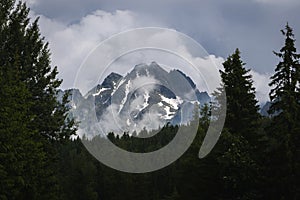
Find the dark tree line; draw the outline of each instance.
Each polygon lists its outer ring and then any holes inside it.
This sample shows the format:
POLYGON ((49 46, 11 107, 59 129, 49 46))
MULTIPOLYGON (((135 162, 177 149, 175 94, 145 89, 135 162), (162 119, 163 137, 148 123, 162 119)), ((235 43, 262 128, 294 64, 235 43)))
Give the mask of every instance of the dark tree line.
MULTIPOLYGON (((297 52, 292 28, 287 24, 282 33, 286 41, 279 52, 273 52, 280 60, 270 81, 271 90, 270 94, 271 106, 269 112, 271 117, 262 117, 259 113, 252 77, 245 67, 238 49, 223 62, 224 70, 220 72, 222 80, 222 88, 215 92, 216 99, 221 90, 225 90, 227 95, 227 115, 224 129, 218 142, 210 154, 202 160, 198 159, 198 153, 210 121, 211 109, 215 109, 214 104, 201 107, 199 118, 196 114, 195 119, 199 126, 196 138, 191 146, 183 156, 171 165, 158 171, 144 174, 130 174, 117 171, 102 164, 90 155, 79 139, 75 140, 68 139, 76 132, 76 123, 68 118, 67 95, 63 98, 63 103, 58 102, 56 97, 61 81, 56 78, 58 72, 56 68, 51 68, 48 45, 41 36, 38 27, 38 19, 30 23, 28 16, 29 9, 22 3, 16 3, 12 0, 1 0, 0 6, 0 199, 103 199, 112 200, 141 199, 145 200, 208 199, 224 200, 228 199, 267 199, 290 200, 300 199, 300 157, 299 153, 300 117, 300 56, 297 52)), ((160 133, 150 138, 136 138, 126 133, 121 136, 116 136, 112 133, 108 134, 108 139, 121 148, 134 152, 148 152, 161 148, 174 138, 179 126, 166 125, 160 133)), ((140 134, 151 134, 144 130, 140 134)))

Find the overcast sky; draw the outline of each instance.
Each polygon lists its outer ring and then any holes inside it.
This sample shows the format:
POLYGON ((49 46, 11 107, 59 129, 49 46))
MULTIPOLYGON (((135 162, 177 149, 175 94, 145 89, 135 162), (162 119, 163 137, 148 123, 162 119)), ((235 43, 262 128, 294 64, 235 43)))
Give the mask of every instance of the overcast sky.
MULTIPOLYGON (((300 37, 300 19, 299 15, 300 5, 300 0, 153 0, 149 1, 139 0, 27 0, 32 17, 40 16, 40 27, 42 33, 50 43, 53 63, 59 67, 60 75, 64 80, 64 88, 72 87, 72 82, 78 68, 90 51, 99 43, 114 34, 134 28, 149 26, 163 27, 177 30, 191 37, 201 44, 209 54, 213 56, 219 63, 220 59, 224 59, 238 47, 242 53, 242 59, 253 72, 258 99, 262 102, 267 101, 268 86, 267 88, 268 78, 279 60, 272 54, 273 50, 277 51, 282 47, 284 39, 280 32, 287 22, 293 27, 296 39, 300 37)), ((296 42, 298 50, 300 44, 296 42)))

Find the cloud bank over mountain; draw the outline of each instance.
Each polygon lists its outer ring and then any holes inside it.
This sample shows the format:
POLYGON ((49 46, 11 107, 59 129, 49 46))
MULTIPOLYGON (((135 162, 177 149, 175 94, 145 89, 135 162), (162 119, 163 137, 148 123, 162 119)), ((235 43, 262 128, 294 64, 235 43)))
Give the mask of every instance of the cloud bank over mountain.
MULTIPOLYGON (((76 74, 78 70, 91 51, 97 47, 101 42, 115 34, 128 30, 146 25, 157 25, 165 28, 165 25, 148 21, 137 13, 127 10, 118 10, 113 12, 109 12, 101 10, 97 10, 92 13, 87 15, 80 19, 80 21, 68 24, 56 19, 52 19, 40 14, 40 27, 42 33, 50 43, 50 47, 52 54, 53 65, 58 66, 60 72, 59 76, 64 79, 63 86, 64 89, 73 87, 76 74)), ((173 38, 163 32, 155 36, 149 41, 155 43, 166 43, 171 48, 180 51, 184 57, 192 60, 202 66, 201 73, 209 81, 216 79, 215 68, 222 69, 222 64, 224 58, 214 55, 207 55, 207 57, 196 57, 188 47, 177 38, 173 38), (214 68, 214 71, 209 70, 214 68)), ((252 72, 257 90, 257 96, 261 102, 267 101, 267 94, 269 89, 267 86, 269 74, 264 74, 253 71, 252 72)), ((135 54, 130 57, 131 61, 121 62, 115 63, 115 68, 119 68, 121 73, 125 74, 129 69, 116 65, 132 66, 132 63, 149 62, 156 58, 158 53, 152 52, 148 52, 140 55, 135 54)), ((203 80, 198 76, 187 68, 184 72, 191 76, 196 83, 201 89, 205 90, 205 83, 197 82, 197 80, 203 80)), ((174 60, 174 67, 184 63, 174 60)), ((86 89, 90 88, 92 84, 83 83, 86 89)), ((215 80, 214 86, 217 87, 219 84, 219 80, 215 80)), ((32 18, 39 16, 32 12, 32 18)), ((97 67, 103 67, 103 71, 105 66, 101 66, 100 62, 97 67)), ((89 74, 93 75, 93 68, 89 74)), ((114 47, 111 47, 111 51, 114 51, 114 47)), ((110 73, 108 71, 106 75, 110 73)))

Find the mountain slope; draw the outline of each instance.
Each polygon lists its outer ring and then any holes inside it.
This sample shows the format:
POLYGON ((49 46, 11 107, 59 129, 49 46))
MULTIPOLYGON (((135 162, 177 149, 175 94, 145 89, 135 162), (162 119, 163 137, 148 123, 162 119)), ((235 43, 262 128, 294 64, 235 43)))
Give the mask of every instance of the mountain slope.
MULTIPOLYGON (((83 98, 82 95, 78 95, 79 91, 75 90, 72 93, 72 108, 71 112, 73 116, 77 117, 81 123, 80 127, 85 128, 92 129, 91 123, 97 124, 101 129, 104 134, 112 131, 117 133, 130 132, 134 130, 138 132, 145 128, 149 130, 161 127, 169 122, 175 124, 187 123, 192 119, 192 115, 195 103, 202 105, 209 102, 210 98, 207 92, 199 92, 194 82, 182 72, 178 70, 171 70, 169 73, 153 61, 150 65, 144 64, 137 65, 128 73, 124 77, 116 73, 112 73, 104 79, 104 81, 90 90, 83 98)), ((93 131, 92 135, 98 134, 93 131)))

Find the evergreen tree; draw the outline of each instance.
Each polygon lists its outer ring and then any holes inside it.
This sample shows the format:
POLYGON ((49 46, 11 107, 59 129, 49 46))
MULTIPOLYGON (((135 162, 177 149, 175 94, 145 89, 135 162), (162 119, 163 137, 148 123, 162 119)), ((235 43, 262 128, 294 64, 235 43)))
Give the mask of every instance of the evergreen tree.
POLYGON ((96 173, 96 167, 94 163, 95 162, 93 158, 85 148, 79 139, 73 141, 69 141, 59 149, 61 149, 60 161, 61 169, 60 179, 62 187, 62 199, 66 200, 70 199, 71 200, 82 199, 91 200, 98 199, 96 189, 96 180, 97 182, 96 173))
POLYGON ((255 97, 255 89, 253 86, 252 76, 249 74, 250 70, 245 69, 244 66, 245 64, 241 61, 239 48, 235 52, 233 55, 229 56, 227 60, 223 63, 224 71, 220 71, 222 80, 223 81, 227 99, 227 113, 225 125, 231 133, 239 133, 248 140, 252 140, 251 136, 252 137, 257 129, 259 118, 259 112, 258 114, 259 107, 257 104, 258 102, 255 97))
POLYGON ((275 74, 271 78, 270 86, 273 88, 270 92, 271 105, 269 113, 273 115, 271 125, 266 129, 270 138, 269 142, 268 157, 269 157, 266 170, 268 175, 267 190, 267 197, 275 199, 296 199, 300 198, 299 169, 299 156, 300 143, 299 139, 300 131, 300 101, 299 97, 300 93, 300 78, 299 74, 300 70, 300 65, 299 60, 300 56, 295 47, 295 41, 292 28, 287 24, 284 30, 281 31, 285 38, 285 44, 280 50, 280 52, 274 52, 275 55, 281 59, 275 70, 275 74))
POLYGON ((300 64, 299 62, 300 54, 298 54, 295 45, 295 41, 293 31, 291 27, 287 23, 285 30, 281 30, 282 34, 286 37, 285 41, 285 45, 280 49, 280 52, 274 52, 275 55, 281 59, 275 70, 275 74, 271 77, 271 81, 269 85, 273 88, 270 93, 270 98, 272 102, 271 107, 269 111, 272 114, 279 113, 278 118, 284 117, 287 122, 292 123, 296 117, 299 107, 299 93, 300 85, 299 87, 300 77, 299 75, 300 71, 300 64))
POLYGON ((40 35, 37 18, 32 24, 28 16, 29 10, 24 3, 20 2, 16 4, 14 0, 4 0, 0 2, 0 73, 1 91, 0 95, 1 103, 1 139, 0 154, 1 164, 0 169, 1 189, 0 194, 3 194, 3 198, 14 199, 55 199, 59 196, 55 170, 57 161, 55 144, 67 140, 76 130, 74 121, 68 118, 66 103, 67 103, 67 96, 64 97, 62 102, 58 102, 56 97, 61 81, 56 78, 57 74, 57 68, 51 69, 50 62, 48 45, 40 35))
POLYGON ((40 142, 36 142, 36 131, 29 128, 30 123, 33 118, 29 111, 32 105, 28 103, 29 94, 24 83, 19 80, 19 75, 20 75, 16 69, 19 64, 17 58, 13 64, 7 63, 4 65, 0 65, 0 148, 0 199, 32 199, 37 198, 35 191, 38 187, 39 176, 42 171, 37 168, 44 167, 44 162, 45 152, 42 151, 42 147, 40 142))
POLYGON ((257 101, 255 98, 255 89, 248 70, 244 69, 244 64, 241 60, 240 56, 240 52, 237 48, 233 55, 232 55, 223 63, 224 71, 220 71, 224 89, 226 90, 227 104, 227 110, 224 130, 216 147, 217 159, 221 167, 219 176, 223 183, 223 192, 220 194, 222 198, 245 199, 250 198, 256 198, 256 180, 259 171, 257 158, 256 158, 258 138, 257 132, 260 118, 258 111, 257 101))

